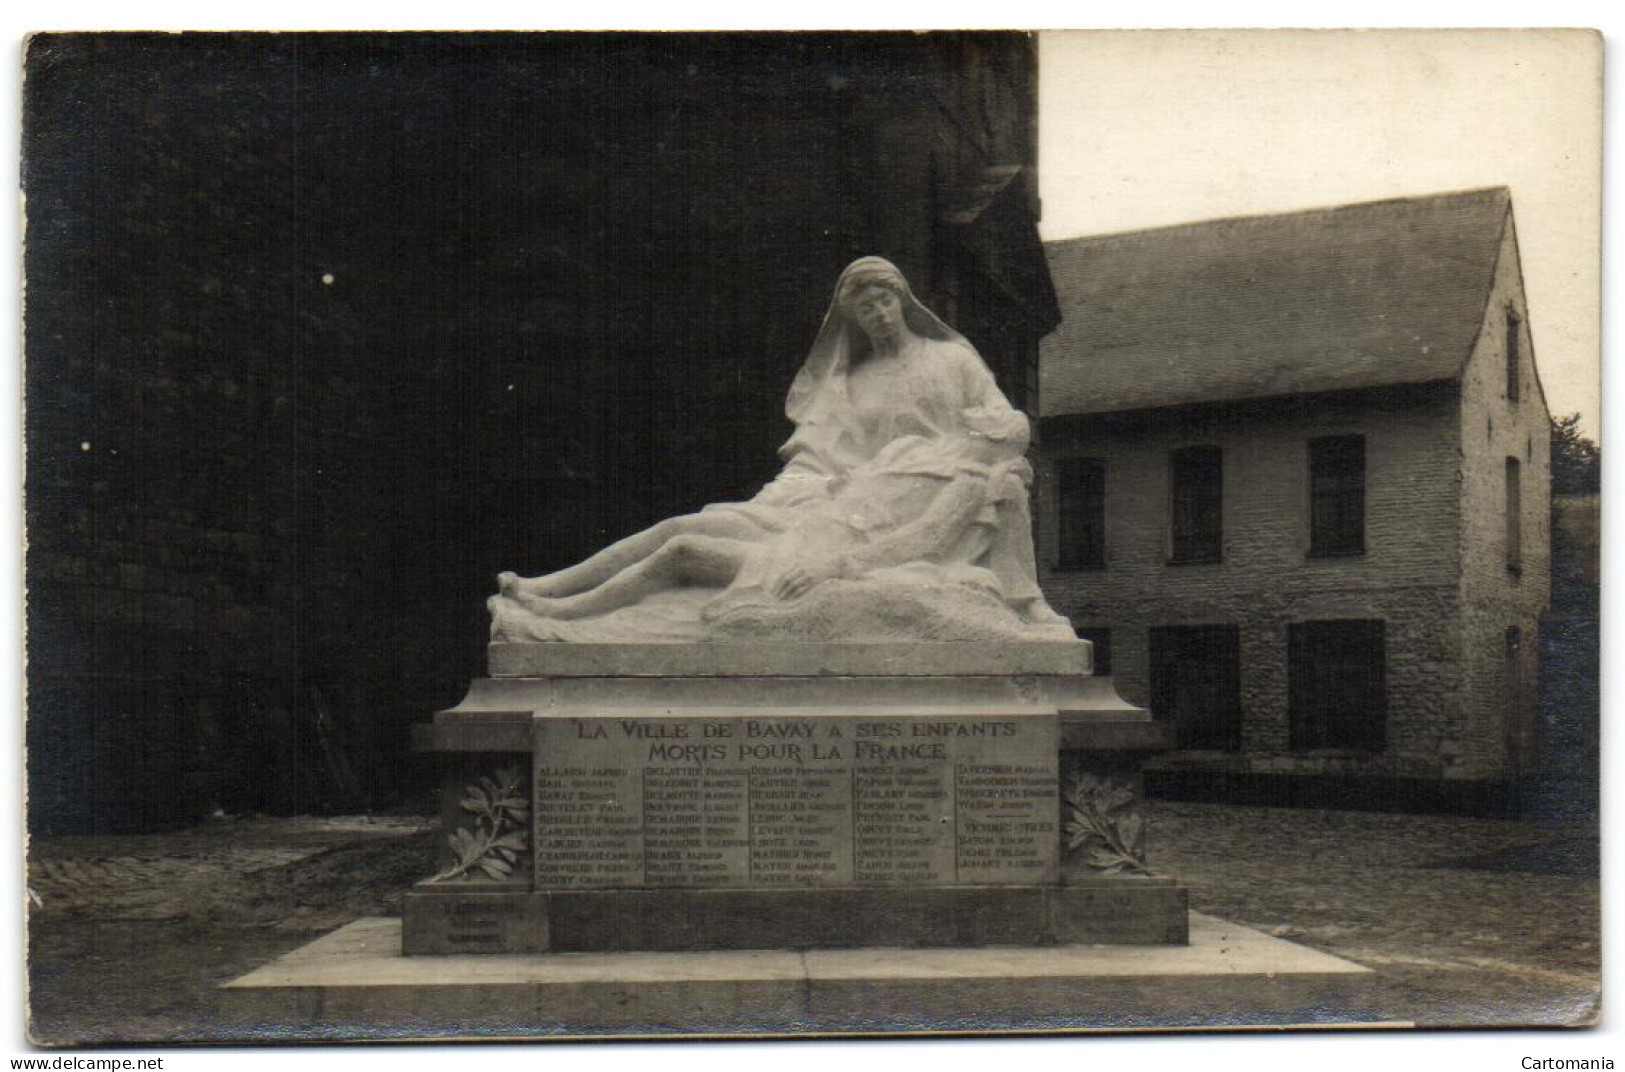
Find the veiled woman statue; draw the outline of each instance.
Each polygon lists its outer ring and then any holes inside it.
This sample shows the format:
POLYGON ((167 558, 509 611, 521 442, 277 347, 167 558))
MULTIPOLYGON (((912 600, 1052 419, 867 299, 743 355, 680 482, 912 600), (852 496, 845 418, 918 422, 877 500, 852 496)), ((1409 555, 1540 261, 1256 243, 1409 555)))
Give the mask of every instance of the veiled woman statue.
POLYGON ((892 263, 869 256, 845 269, 811 351, 790 390, 785 411, 797 429, 780 451, 785 469, 749 502, 709 506, 624 539, 574 567, 530 580, 504 572, 490 604, 496 641, 693 641, 735 639, 830 641, 1073 639, 1074 632, 1045 602, 1036 582, 1028 499, 1028 419, 1010 406, 972 345, 922 305, 892 263))

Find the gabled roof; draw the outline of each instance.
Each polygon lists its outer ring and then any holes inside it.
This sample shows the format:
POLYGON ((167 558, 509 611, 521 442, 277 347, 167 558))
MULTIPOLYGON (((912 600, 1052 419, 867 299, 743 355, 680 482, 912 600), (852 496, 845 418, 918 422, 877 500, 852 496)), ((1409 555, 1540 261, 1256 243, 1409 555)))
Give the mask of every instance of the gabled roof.
POLYGON ((1094 413, 1446 380, 1459 378, 1479 332, 1510 207, 1510 192, 1503 187, 1286 214, 1215 220, 1158 229, 1046 243, 1046 250, 1064 318, 1060 328, 1041 344, 1043 416, 1094 413))

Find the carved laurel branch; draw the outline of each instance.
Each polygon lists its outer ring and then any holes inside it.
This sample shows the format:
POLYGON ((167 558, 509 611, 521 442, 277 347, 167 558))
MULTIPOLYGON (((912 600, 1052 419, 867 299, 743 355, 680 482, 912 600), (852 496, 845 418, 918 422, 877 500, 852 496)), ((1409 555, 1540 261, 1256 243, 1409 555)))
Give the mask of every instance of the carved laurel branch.
POLYGON ((473 826, 456 828, 447 839, 456 861, 430 881, 446 881, 459 878, 475 878, 476 871, 489 879, 500 881, 509 877, 519 854, 529 849, 528 825, 529 809, 519 770, 503 766, 492 776, 483 776, 467 787, 460 807, 473 815, 473 826))
POLYGON ((1098 871, 1111 874, 1127 872, 1150 875, 1143 849, 1144 821, 1131 787, 1119 780, 1079 771, 1065 794, 1068 813, 1066 824, 1069 851, 1083 851, 1086 865, 1098 871))

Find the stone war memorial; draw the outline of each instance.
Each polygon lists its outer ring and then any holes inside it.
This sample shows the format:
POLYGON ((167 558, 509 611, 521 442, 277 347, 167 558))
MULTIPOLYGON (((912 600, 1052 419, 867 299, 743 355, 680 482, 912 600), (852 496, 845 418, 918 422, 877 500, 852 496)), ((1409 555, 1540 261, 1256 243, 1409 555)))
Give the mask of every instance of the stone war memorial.
POLYGON ((1306 1020, 1319 999, 1282 981, 1295 970, 1334 988, 1357 967, 1238 928, 1191 920, 1187 890, 1147 857, 1140 763, 1165 745, 1163 728, 1092 672, 1091 648, 1047 604, 1036 583, 1029 511, 1028 419, 1008 403, 972 345, 920 303, 893 264, 864 257, 846 269, 785 407, 795 430, 782 449, 783 471, 753 498, 670 519, 547 577, 501 576, 490 602, 489 673, 418 736, 442 767, 443 866, 405 894, 401 922, 363 920, 230 985, 287 1000, 286 1017, 345 1025, 404 1017, 433 1031, 539 1034, 766 1032, 1244 1022, 1274 1007, 1274 1023, 1306 1020))
POLYGON ((1090 649, 1046 603, 1035 582, 1028 503, 1028 419, 1009 405, 971 345, 919 303, 891 263, 868 257, 848 267, 786 406, 796 430, 783 449, 784 471, 749 502, 711 506, 625 539, 575 567, 532 580, 504 573, 491 604, 490 675, 434 723, 429 743, 451 759, 446 787, 447 867, 408 895, 403 915, 406 954, 1185 942, 1186 894, 1173 880, 1151 874, 1143 852, 1135 763, 1161 740, 1146 714, 1118 700, 1106 680, 1090 676, 1090 649))

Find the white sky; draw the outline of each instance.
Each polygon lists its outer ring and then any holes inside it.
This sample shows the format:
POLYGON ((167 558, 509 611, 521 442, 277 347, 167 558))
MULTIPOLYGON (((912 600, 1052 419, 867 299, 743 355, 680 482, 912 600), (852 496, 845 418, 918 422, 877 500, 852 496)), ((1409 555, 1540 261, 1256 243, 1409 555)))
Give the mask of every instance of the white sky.
POLYGON ((1122 231, 1208 218, 1265 213, 1495 185, 1511 187, 1538 368, 1554 415, 1580 411, 1589 434, 1599 439, 1599 307, 1601 49, 1589 34, 1572 31, 1365 31, 1067 32, 1046 33, 1041 39, 1039 170, 1046 240, 1122 231))

